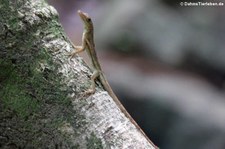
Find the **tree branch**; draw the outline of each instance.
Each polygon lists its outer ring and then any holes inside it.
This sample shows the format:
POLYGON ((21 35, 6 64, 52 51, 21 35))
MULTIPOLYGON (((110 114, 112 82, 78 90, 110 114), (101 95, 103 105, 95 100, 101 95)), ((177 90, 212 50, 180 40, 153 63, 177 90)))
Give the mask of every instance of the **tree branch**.
POLYGON ((55 9, 44 2, 44 0, 32 0, 28 1, 20 0, 16 1, 1 0, 0 14, 0 73, 0 117, 3 121, 0 122, 0 147, 43 148, 70 148, 74 147, 85 148, 157 148, 152 144, 150 144, 138 130, 119 109, 107 92, 103 90, 101 85, 97 82, 97 89, 95 94, 88 96, 84 96, 84 92, 89 88, 91 83, 90 79, 91 71, 79 56, 69 61, 67 54, 73 50, 71 44, 65 35, 61 26, 58 22, 58 15, 55 9))

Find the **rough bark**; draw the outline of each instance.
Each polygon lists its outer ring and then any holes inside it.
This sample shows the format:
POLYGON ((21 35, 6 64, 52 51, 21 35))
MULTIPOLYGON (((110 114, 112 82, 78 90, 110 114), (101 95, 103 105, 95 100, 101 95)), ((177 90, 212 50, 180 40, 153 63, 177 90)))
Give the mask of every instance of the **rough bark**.
POLYGON ((91 71, 79 56, 70 61, 66 54, 74 49, 65 35, 61 26, 58 22, 58 15, 55 9, 47 4, 44 0, 19 0, 15 1, 4 0, 0 0, 0 121, 0 148, 98 148, 155 148, 153 144, 150 144, 126 117, 121 112, 112 99, 102 88, 99 82, 97 85, 97 92, 89 97, 83 94, 90 86, 90 79, 91 71))

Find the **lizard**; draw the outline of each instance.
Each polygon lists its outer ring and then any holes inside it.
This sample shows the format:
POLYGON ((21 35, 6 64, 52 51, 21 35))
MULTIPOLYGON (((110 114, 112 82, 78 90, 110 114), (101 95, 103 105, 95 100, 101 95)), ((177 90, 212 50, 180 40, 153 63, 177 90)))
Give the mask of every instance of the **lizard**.
POLYGON ((85 92, 85 94, 91 94, 95 93, 95 81, 98 77, 100 81, 100 82, 105 90, 106 90, 111 97, 124 115, 131 121, 136 128, 140 131, 150 144, 157 148, 150 140, 147 136, 135 121, 126 110, 117 97, 110 86, 107 80, 102 71, 101 65, 100 64, 98 60, 97 54, 95 49, 94 36, 94 30, 93 23, 91 19, 88 14, 78 10, 78 14, 80 17, 83 23, 84 27, 84 29, 82 37, 82 45, 80 46, 76 46, 71 42, 75 50, 69 54, 70 58, 72 58, 77 54, 81 52, 86 50, 87 53, 91 60, 93 67, 93 73, 91 77, 91 85, 90 89, 85 92))

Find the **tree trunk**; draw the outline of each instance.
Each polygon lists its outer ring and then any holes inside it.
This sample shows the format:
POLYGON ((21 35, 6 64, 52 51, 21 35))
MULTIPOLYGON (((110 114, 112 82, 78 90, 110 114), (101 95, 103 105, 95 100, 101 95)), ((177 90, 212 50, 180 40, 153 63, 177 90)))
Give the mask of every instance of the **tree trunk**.
POLYGON ((0 0, 0 121, 0 148, 88 148, 92 149, 96 148, 146 148, 156 148, 152 143, 148 142, 133 124, 121 112, 108 93, 103 90, 101 84, 97 83, 97 90, 95 94, 87 96, 83 93, 89 89, 91 83, 90 79, 91 71, 79 56, 71 60, 68 59, 67 53, 74 50, 71 45, 68 39, 64 34, 62 27, 58 22, 58 15, 55 9, 47 4, 44 0, 0 0))

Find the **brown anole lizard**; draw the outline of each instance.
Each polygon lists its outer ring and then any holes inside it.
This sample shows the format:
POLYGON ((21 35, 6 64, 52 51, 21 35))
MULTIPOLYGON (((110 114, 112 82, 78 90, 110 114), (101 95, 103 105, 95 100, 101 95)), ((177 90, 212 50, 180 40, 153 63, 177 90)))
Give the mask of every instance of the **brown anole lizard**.
POLYGON ((72 44, 76 50, 69 54, 70 56, 70 58, 72 58, 77 54, 85 50, 85 48, 87 53, 91 59, 92 64, 94 68, 93 73, 91 77, 92 85, 91 83, 91 88, 87 91, 85 92, 88 94, 93 94, 95 91, 95 81, 98 77, 100 80, 100 81, 104 88, 112 98, 122 112, 135 126, 153 146, 157 148, 150 140, 138 125, 133 119, 130 115, 126 110, 117 97, 114 93, 108 82, 105 77, 103 73, 99 62, 97 56, 95 48, 94 39, 94 30, 92 21, 88 14, 78 10, 78 13, 83 23, 84 27, 84 29, 82 39, 82 45, 80 46, 75 46, 72 44))

